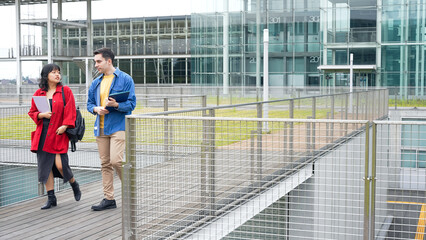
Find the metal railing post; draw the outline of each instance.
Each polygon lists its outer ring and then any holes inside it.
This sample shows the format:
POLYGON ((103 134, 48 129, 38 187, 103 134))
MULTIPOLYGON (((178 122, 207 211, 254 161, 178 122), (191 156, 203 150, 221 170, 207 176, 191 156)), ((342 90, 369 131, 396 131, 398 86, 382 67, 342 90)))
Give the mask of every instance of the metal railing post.
POLYGON ((183 97, 182 99, 183 93, 183 87, 180 87, 180 108, 183 108, 183 97))
POLYGON ((207 97, 208 96, 204 95, 202 97, 202 106, 203 108, 207 107, 207 97))
POLYGON ((20 86, 19 89, 19 97, 18 95, 19 102, 19 106, 22 106, 24 101, 23 100, 22 86, 20 86))
POLYGON ((44 184, 41 182, 39 182, 38 185, 38 194, 39 196, 43 196, 45 191, 44 192, 45 188, 44 190, 44 184))
POLYGON ((378 113, 378 117, 377 115, 374 119, 376 119, 382 116, 382 106, 381 108, 382 101, 381 94, 382 96, 382 91, 380 90, 378 90, 378 102, 379 104, 375 107, 377 107, 377 111, 374 111, 378 113))
POLYGON ((145 106, 148 107, 148 89, 145 85, 145 89, 144 87, 145 91, 146 102, 145 106))
POLYGON ((251 131, 250 140, 251 138, 250 143, 250 180, 254 180, 255 178, 256 171, 255 170, 255 136, 257 133, 256 129, 251 131))
POLYGON ((376 185, 376 168, 377 140, 377 124, 373 122, 372 125, 372 155, 371 176, 371 210, 370 235, 370 239, 375 239, 375 205, 376 185))
MULTIPOLYGON (((310 154, 311 148, 311 122, 306 122, 306 150, 307 154, 310 154)), ((312 119, 312 117, 310 116, 308 116, 307 119, 312 119)))
POLYGON ((262 168, 262 154, 263 156, 262 147, 262 122, 260 121, 258 121, 257 128, 258 128, 257 132, 257 162, 256 167, 257 171, 256 172, 257 176, 257 180, 259 180, 259 182, 262 178, 262 173, 263 175, 262 168))
POLYGON ((356 98, 356 120, 360 119, 359 118, 359 97, 360 93, 358 92, 357 91, 356 98))
POLYGON ((136 239, 137 220, 137 194, 136 163, 136 119, 132 118, 126 118, 125 136, 126 140, 126 155, 125 162, 123 162, 122 200, 122 215, 123 223, 122 231, 123 239, 136 239))
POLYGON ((384 109, 383 109, 386 115, 388 115, 389 103, 388 98, 389 100, 389 91, 387 88, 385 91, 385 98, 384 98, 385 100, 384 109))
MULTIPOLYGON (((208 193, 207 182, 207 170, 208 172, 207 153, 208 149, 207 148, 207 142, 208 124, 207 120, 202 120, 202 141, 201 145, 200 162, 200 193, 201 208, 205 208, 207 204, 208 193)), ((202 112, 202 116, 205 117, 207 116, 206 111, 207 110, 203 110, 202 112)))
MULTIPOLYGON (((293 142, 294 131, 294 127, 293 129, 294 123, 292 122, 290 122, 289 137, 289 150, 290 160, 292 163, 293 159, 293 147, 294 141, 293 142)), ((294 117, 294 101, 292 98, 289 103, 290 104, 289 108, 290 108, 289 114, 289 118, 293 119, 294 117)))
MULTIPOLYGON (((170 160, 170 148, 169 150, 170 145, 170 141, 169 137, 170 131, 169 126, 170 120, 168 119, 164 119, 164 139, 163 144, 164 144, 165 160, 168 161, 170 160)), ((164 112, 167 112, 168 110, 168 98, 164 98, 164 112)), ((167 116, 167 114, 164 115, 167 116)))
POLYGON ((394 93, 395 105, 394 103, 395 107, 395 111, 397 108, 397 92, 395 87, 394 93))
POLYGON ((301 106, 300 93, 301 95, 301 90, 299 89, 297 89, 296 92, 297 92, 298 102, 298 108, 299 110, 301 106))
MULTIPOLYGON (((346 96, 345 99, 345 120, 348 120, 348 116, 349 106, 348 107, 349 101, 349 97, 351 97, 350 95, 351 93, 344 95, 346 96)), ((349 124, 345 123, 345 137, 348 133, 348 125, 349 124)))
MULTIPOLYGON (((344 112, 345 102, 344 104, 345 99, 344 96, 346 95, 339 95, 337 96, 341 99, 340 106, 340 120, 343 120, 344 118, 344 112)), ((341 131, 343 128, 343 123, 340 123, 339 126, 340 126, 339 131, 339 133, 343 134, 343 131, 341 131)))
POLYGON ((220 99, 219 95, 220 97, 219 92, 220 91, 219 88, 216 88, 216 94, 217 98, 216 96, 217 100, 216 99, 217 103, 217 106, 221 105, 220 104, 220 99))
MULTIPOLYGON (((330 116, 332 120, 334 120, 335 110, 335 95, 332 95, 331 98, 331 116, 330 116)), ((333 143, 334 135, 334 123, 331 123, 330 130, 331 143, 332 141, 333 143)))
POLYGON ((288 136, 287 132, 288 124, 286 121, 284 124, 284 131, 283 136, 284 134, 283 139, 284 137, 283 144, 283 151, 284 159, 283 157, 284 162, 286 162, 288 155, 287 157, 288 152, 287 141, 288 136))
POLYGON ((365 155, 364 177, 363 179, 365 183, 364 186, 364 235, 363 233, 364 240, 369 240, 369 235, 370 205, 370 187, 369 166, 369 127, 370 121, 365 124, 365 155))
POLYGON ((365 120, 369 120, 368 117, 368 113, 369 107, 368 109, 369 99, 369 92, 366 92, 365 107, 365 120))
MULTIPOLYGON (((333 123, 326 122, 326 142, 329 143, 330 141, 330 124, 331 124, 333 123)), ((331 118, 330 117, 330 112, 327 112, 326 120, 327 119, 331 118)))
POLYGON ((258 103, 256 104, 257 112, 257 118, 262 118, 263 111, 263 107, 262 103, 258 103))
MULTIPOLYGON (((214 215, 214 212, 216 208, 215 206, 216 192, 216 183, 215 178, 216 174, 215 149, 215 120, 210 120, 209 123, 209 127, 207 137, 208 135, 208 144, 209 144, 208 148, 209 150, 208 154, 209 158, 209 163, 208 167, 210 167, 208 173, 209 174, 208 179, 209 189, 210 207, 211 215, 214 215)), ((211 109, 209 114, 211 118, 215 117, 215 110, 211 109)))
MULTIPOLYGON (((171 120, 169 119, 164 119, 164 136, 163 147, 164 151, 165 161, 170 161, 170 157, 171 155, 170 151, 171 141, 170 136, 171 132, 170 125, 171 120)), ((167 116, 167 115, 168 114, 164 115, 167 116)))
POLYGON ((168 98, 164 98, 163 101, 163 109, 164 107, 163 111, 166 112, 168 111, 168 98))
MULTIPOLYGON (((311 146, 313 151, 315 151, 315 130, 316 126, 315 122, 312 122, 312 146, 311 146)), ((316 97, 313 97, 312 104, 312 119, 316 119, 316 97)))
POLYGON ((260 88, 256 87, 256 102, 259 102, 259 89, 260 88))
POLYGON ((229 91, 230 105, 232 105, 232 86, 231 88, 230 86, 229 91))
MULTIPOLYGON (((257 180, 261 180, 262 176, 262 130, 263 124, 261 121, 257 121, 257 149, 256 153, 257 158, 256 169, 257 180)), ((261 103, 257 103, 257 118, 262 118, 263 110, 263 104, 261 103)))

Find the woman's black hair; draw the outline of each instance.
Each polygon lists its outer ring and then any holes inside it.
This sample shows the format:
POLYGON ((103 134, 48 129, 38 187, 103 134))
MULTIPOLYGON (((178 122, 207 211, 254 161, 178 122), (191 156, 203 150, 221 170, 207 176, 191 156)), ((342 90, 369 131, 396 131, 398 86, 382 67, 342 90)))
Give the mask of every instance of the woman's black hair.
MULTIPOLYGON (((53 63, 51 63, 43 66, 40 76, 39 83, 40 90, 41 89, 45 91, 48 91, 48 74, 53 71, 56 70, 60 71, 60 67, 57 65, 53 63)), ((60 81, 58 84, 58 85, 62 85, 60 81)))

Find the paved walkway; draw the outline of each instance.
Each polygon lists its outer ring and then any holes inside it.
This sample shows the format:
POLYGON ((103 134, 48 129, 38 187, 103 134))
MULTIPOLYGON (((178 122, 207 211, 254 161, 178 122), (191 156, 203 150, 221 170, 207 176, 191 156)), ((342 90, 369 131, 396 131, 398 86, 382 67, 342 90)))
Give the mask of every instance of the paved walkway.
POLYGON ((78 202, 75 201, 71 189, 66 190, 56 193, 58 206, 45 210, 39 209, 45 202, 48 197, 40 197, 30 200, 0 208, 0 239, 101 239, 121 239, 122 232, 121 193, 120 181, 117 177, 115 180, 115 191, 118 208, 99 212, 91 211, 91 205, 99 203, 103 198, 101 182, 92 183, 81 186, 82 194, 82 199, 78 202))

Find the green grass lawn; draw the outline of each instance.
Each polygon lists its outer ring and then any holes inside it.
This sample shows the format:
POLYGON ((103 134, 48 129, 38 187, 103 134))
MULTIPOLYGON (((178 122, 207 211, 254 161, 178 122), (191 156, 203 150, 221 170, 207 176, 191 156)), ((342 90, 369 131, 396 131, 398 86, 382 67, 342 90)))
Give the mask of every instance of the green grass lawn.
MULTIPOLYGON (((216 121, 215 127, 216 139, 216 146, 220 146, 250 138, 251 130, 257 130, 257 123, 250 121, 216 121)), ((30 133, 35 130, 36 126, 26 113, 18 115, 9 115, 8 117, 0 118, 0 139, 23 140, 30 140, 30 133)), ((202 136, 202 121, 193 121, 189 125, 187 120, 174 120, 173 125, 173 131, 179 133, 173 137, 174 144, 184 143, 189 145, 200 144, 199 140, 202 136)), ((139 125, 143 131, 138 137, 138 141, 154 143, 161 143, 164 139, 164 120, 159 120, 153 125, 151 120, 137 120, 139 125), (150 135, 144 136, 145 132, 150 135)), ((254 109, 243 110, 236 108, 229 108, 215 110, 215 117, 223 117, 256 118, 258 112, 254 109)), ((312 115, 312 111, 309 107, 312 103, 312 99, 302 99, 299 104, 299 100, 295 100, 294 119, 305 119, 312 115)), ((95 142, 93 131, 95 116, 82 109, 82 113, 86 123, 86 130, 83 142, 95 142)), ((426 107, 426 100, 410 100, 404 101, 398 100, 397 105, 401 107, 426 107)), ((289 111, 285 110, 277 110, 273 108, 273 103, 270 103, 271 108, 268 113, 268 118, 289 118, 289 111)), ((317 102, 316 119, 325 119, 329 109, 322 109, 318 107, 328 100, 318 98, 317 102)), ((135 109, 134 114, 138 114, 152 112, 162 112, 163 108, 144 108, 140 106, 135 109)), ((389 107, 395 105, 395 100, 389 99, 389 107)), ((334 103, 336 107, 344 102, 340 99, 334 103)), ((198 112, 190 115, 197 116, 202 115, 198 112)), ((208 101, 214 102, 215 98, 210 98, 208 101)), ((253 102, 254 99, 245 99, 249 102, 253 102)), ((171 108, 168 110, 181 110, 171 108)), ((246 102, 241 100, 239 103, 246 102)))
MULTIPOLYGON (((169 127, 175 134, 172 136, 174 145, 195 146, 199 146, 203 145, 203 121, 197 120, 175 120, 153 119, 136 119, 137 133, 136 139, 139 144, 165 144, 165 137, 164 122, 169 121, 169 127)), ((229 121, 215 120, 215 146, 223 146, 251 138, 251 132, 257 130, 258 126, 256 121, 243 121, 235 120, 229 121)), ((215 117, 243 117, 256 118, 256 110, 247 110, 223 109, 216 112, 215 117)), ((285 111, 273 110, 269 112, 269 118, 289 118, 289 112, 285 111)), ((299 119, 305 119, 311 115, 311 110, 294 110, 294 118, 299 119)), ((320 110, 316 112, 318 118, 325 118, 327 114, 326 110, 320 110)), ((275 129, 283 130, 284 123, 274 123, 275 129)), ((273 129, 270 133, 275 133, 273 129)), ((205 122, 209 125, 208 121, 205 122)))
MULTIPOLYGON (((246 139, 250 137, 250 132, 257 129, 257 123, 253 121, 216 121, 215 130, 217 138, 216 145, 219 146, 246 139)), ((0 119, 1 132, 0 139, 25 140, 30 140, 30 133, 35 130, 36 126, 27 114, 8 116, 0 119)), ((174 144, 178 144, 182 142, 194 144, 200 144, 198 140, 202 131, 202 121, 192 121, 191 124, 185 123, 188 120, 173 120, 173 131, 180 133, 174 136, 174 144)), ((164 120, 160 119, 153 125, 151 120, 137 120, 143 132, 150 134, 146 136, 142 134, 138 137, 138 141, 147 142, 146 138, 151 143, 158 143, 164 141, 164 120)), ((220 117, 241 117, 256 118, 257 110, 240 110, 233 108, 229 109, 220 109, 215 112, 215 116, 220 117)), ((86 125, 86 131, 82 142, 95 142, 93 130, 95 116, 82 109, 82 114, 85 119, 86 125)), ((275 110, 269 110, 269 118, 289 118, 289 111, 275 110)), ((311 109, 295 109, 294 114, 294 118, 303 119, 311 115, 311 109)), ((137 114, 151 112, 161 112, 162 108, 146 109, 138 108, 132 113, 137 114)), ((326 112, 324 109, 316 112, 318 118, 326 118, 326 112)))
MULTIPOLYGON (((397 100, 396 103, 398 107, 426 107, 426 100, 417 99, 413 99, 411 100, 397 100)), ((390 99, 389 102, 389 107, 395 106, 395 101, 394 99, 390 99)))

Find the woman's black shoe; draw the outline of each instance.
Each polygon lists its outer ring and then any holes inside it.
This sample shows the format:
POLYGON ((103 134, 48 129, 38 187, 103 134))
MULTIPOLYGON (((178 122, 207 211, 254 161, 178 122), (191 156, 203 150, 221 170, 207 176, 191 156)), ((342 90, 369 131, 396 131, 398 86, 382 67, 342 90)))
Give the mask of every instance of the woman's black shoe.
POLYGON ((79 201, 81 197, 81 192, 79 187, 79 183, 78 185, 77 181, 73 181, 75 182, 71 183, 71 187, 72 187, 74 193, 74 197, 76 201, 79 201))
POLYGON ((42 210, 51 208, 53 206, 57 206, 57 200, 53 190, 49 191, 48 192, 48 199, 45 205, 41 207, 42 210))

